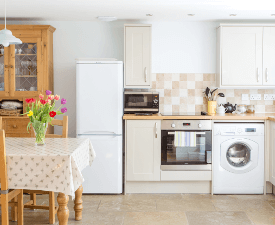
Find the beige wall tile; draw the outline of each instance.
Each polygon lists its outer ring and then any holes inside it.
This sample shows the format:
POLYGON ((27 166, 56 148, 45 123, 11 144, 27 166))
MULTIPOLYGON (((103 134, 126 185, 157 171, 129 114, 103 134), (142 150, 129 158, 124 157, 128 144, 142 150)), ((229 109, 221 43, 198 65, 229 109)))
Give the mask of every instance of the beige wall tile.
POLYGON ((159 97, 159 102, 160 104, 164 104, 164 97, 159 97))
POLYGON ((164 89, 164 81, 156 81, 156 89, 164 89))
POLYGON ((172 76, 172 81, 179 81, 180 79, 180 74, 178 73, 173 73, 172 76))
POLYGON ((187 89, 187 81, 180 81, 179 84, 180 85, 179 88, 182 89, 187 89))
POLYGON ((181 89, 179 90, 180 92, 180 97, 187 97, 188 95, 188 90, 186 89, 181 89))
POLYGON ((211 81, 211 75, 209 74, 203 74, 203 81, 211 81))
POLYGON ((265 105, 265 112, 275 112, 275 105, 265 105))
POLYGON ((179 81, 172 81, 172 89, 179 89, 179 81))
POLYGON ((206 90, 204 89, 197 89, 196 87, 195 92, 195 96, 198 97, 204 97, 205 95, 205 93, 202 93, 206 90))
POLYGON ((203 74, 202 73, 200 74, 195 74, 195 81, 203 81, 203 74))
POLYGON ((188 97, 180 97, 180 105, 185 104, 187 104, 187 101, 188 97))
POLYGON ((195 112, 195 104, 188 104, 187 107, 187 112, 195 112))
POLYGON ((166 113, 172 112, 172 105, 166 104, 168 105, 164 105, 164 111, 162 112, 168 112, 166 113))
POLYGON ((195 89, 203 89, 203 81, 195 81, 195 89))
POLYGON ((170 97, 164 97, 164 103, 165 105, 170 104, 172 104, 172 98, 170 97))
POLYGON ((156 89, 156 81, 152 81, 152 89, 156 89))
POLYGON ((195 89, 195 81, 187 81, 187 89, 195 89))
POLYGON ((164 74, 156 74, 156 81, 164 81, 164 74))
POLYGON ((187 74, 180 74, 180 81, 187 81, 187 74))
POLYGON ((164 88, 167 89, 172 89, 172 81, 165 81, 164 84, 164 88))
POLYGON ((195 74, 189 74, 191 73, 187 74, 187 81, 195 81, 195 74))
POLYGON ((180 103, 180 97, 172 97, 172 105, 179 105, 180 103))
POLYGON ((165 74, 164 77, 164 81, 172 81, 172 74, 165 74))
POLYGON ((167 97, 171 97, 172 90, 170 89, 164 89, 164 96, 167 97))
POLYGON ((203 111, 203 105, 195 105, 195 112, 199 112, 203 111))
POLYGON ((191 97, 195 97, 195 90, 193 89, 188 89, 188 96, 191 97))
POLYGON ((195 104, 195 97, 193 96, 188 96, 187 103, 190 104, 195 104))
POLYGON ((180 112, 187 112, 187 104, 181 104, 180 107, 180 112))
POLYGON ((174 97, 180 97, 180 90, 178 89, 172 89, 171 92, 172 93, 171 96, 174 97))
POLYGON ((172 112, 179 112, 180 108, 179 109, 179 105, 172 105, 172 112))

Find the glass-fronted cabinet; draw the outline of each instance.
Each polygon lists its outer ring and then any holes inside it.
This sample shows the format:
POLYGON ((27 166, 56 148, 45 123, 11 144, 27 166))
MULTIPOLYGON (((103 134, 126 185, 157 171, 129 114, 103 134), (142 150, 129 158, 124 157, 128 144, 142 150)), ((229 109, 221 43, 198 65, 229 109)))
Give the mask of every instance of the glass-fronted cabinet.
POLYGON ((9 86, 11 96, 32 96, 38 93, 42 92, 41 86, 42 88, 43 75, 41 71, 41 40, 38 38, 21 38, 22 44, 13 45, 9 47, 10 53, 10 57, 9 61, 10 67, 9 77, 10 81, 10 88, 9 86))

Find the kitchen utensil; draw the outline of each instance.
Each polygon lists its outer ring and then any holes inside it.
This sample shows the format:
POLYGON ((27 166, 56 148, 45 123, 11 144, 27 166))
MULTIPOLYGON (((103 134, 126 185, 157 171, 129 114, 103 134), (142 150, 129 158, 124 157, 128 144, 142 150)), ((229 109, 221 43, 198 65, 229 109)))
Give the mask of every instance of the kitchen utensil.
POLYGON ((226 108, 223 107, 225 106, 221 105, 216 108, 216 113, 220 114, 224 114, 227 110, 226 108))
POLYGON ((18 54, 21 54, 22 53, 22 49, 18 49, 18 54))
POLYGON ((237 111, 241 113, 245 113, 247 109, 247 106, 243 104, 239 104, 241 105, 237 105, 236 110, 237 111))
POLYGON ((247 113, 255 113, 255 106, 253 105, 248 105, 247 108, 247 113))
POLYGON ((206 98, 209 100, 209 97, 210 89, 207 87, 205 91, 206 98))
POLYGON ((217 100, 218 92, 216 91, 215 91, 213 96, 212 94, 212 101, 216 101, 217 100))
POLYGON ((218 95, 221 97, 225 97, 224 93, 219 93, 218 95))
POLYGON ((208 114, 215 114, 216 112, 217 102, 215 101, 208 101, 208 114))
POLYGON ((228 102, 222 106, 226 107, 224 108, 226 109, 226 113, 231 113, 236 110, 236 108, 237 104, 234 105, 236 106, 234 106, 228 102))
POLYGON ((35 87, 30 87, 30 91, 37 91, 37 88, 35 87))

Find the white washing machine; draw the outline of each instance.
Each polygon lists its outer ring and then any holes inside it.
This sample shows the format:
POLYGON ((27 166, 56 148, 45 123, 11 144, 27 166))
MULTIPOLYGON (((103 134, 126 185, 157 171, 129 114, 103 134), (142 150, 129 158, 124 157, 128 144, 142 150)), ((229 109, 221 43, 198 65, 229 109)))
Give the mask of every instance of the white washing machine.
POLYGON ((264 123, 215 123, 214 128, 213 162, 213 194, 263 194, 264 190, 264 123))

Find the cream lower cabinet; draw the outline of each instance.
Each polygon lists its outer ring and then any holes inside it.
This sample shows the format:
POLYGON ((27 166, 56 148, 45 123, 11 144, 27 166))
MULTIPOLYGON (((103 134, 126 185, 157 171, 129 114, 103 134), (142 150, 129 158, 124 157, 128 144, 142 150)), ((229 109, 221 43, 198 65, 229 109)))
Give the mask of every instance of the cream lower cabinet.
POLYGON ((161 153, 161 120, 127 120, 126 123, 126 181, 160 181, 160 175, 161 153))
POLYGON ((269 133, 269 180, 274 186, 275 184, 275 122, 271 121, 270 120, 269 133))

